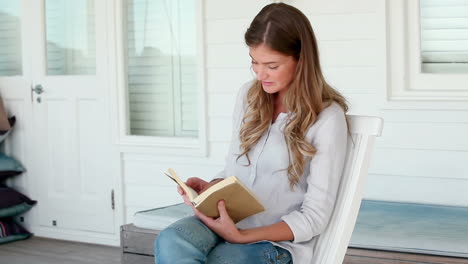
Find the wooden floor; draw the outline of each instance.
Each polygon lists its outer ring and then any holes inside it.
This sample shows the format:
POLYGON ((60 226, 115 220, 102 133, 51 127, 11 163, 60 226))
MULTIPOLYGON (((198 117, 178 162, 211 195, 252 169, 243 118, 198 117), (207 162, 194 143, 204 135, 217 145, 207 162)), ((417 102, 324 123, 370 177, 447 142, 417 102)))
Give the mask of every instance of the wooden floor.
POLYGON ((0 264, 116 264, 120 263, 120 249, 121 248, 64 241, 34 237, 26 240, 0 245, 0 264))
MULTIPOLYGON (((120 263, 120 248, 116 247, 101 246, 81 243, 70 242, 34 237, 31 239, 0 245, 0 263, 3 264, 100 264, 113 264, 120 263)), ((354 249, 348 249, 344 264, 463 264, 468 264, 468 259, 412 254, 381 251, 354 249)))

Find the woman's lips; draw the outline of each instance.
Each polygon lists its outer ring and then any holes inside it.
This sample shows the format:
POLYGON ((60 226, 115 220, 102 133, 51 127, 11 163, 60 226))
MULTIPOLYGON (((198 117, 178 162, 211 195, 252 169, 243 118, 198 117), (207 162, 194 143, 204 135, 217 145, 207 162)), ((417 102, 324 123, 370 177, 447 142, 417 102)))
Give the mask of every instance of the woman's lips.
POLYGON ((270 86, 274 83, 272 82, 262 82, 262 85, 265 86, 270 86))

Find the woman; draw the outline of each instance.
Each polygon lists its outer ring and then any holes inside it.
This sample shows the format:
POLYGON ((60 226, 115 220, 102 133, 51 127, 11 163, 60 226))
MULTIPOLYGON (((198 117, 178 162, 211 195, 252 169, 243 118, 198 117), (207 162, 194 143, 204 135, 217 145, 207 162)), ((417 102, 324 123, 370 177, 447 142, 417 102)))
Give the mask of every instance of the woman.
POLYGON ((294 7, 281 3, 266 5, 253 20, 245 35, 245 41, 249 48, 252 64, 257 80, 247 84, 239 90, 234 119, 232 141, 224 170, 210 184, 198 178, 190 178, 186 183, 199 192, 227 176, 235 175, 259 197, 266 210, 234 224, 225 209, 224 200, 218 203, 220 217, 216 219, 209 218, 194 209, 196 217, 182 219, 161 232, 156 242, 155 252, 157 264, 175 263, 310 263, 316 238, 327 226, 334 206, 344 162, 347 140, 347 126, 345 116, 348 107, 344 98, 326 83, 321 70, 316 40, 309 21, 304 14, 294 7))

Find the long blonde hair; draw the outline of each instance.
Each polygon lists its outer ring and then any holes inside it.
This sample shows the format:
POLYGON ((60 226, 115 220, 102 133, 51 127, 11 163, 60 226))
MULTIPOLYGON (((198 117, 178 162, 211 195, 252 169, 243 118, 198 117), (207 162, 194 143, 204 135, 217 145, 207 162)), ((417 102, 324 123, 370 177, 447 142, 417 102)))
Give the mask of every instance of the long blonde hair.
MULTIPOLYGON (((313 158, 317 150, 305 137, 308 130, 315 123, 320 112, 333 102, 337 102, 345 112, 349 109, 345 98, 325 81, 320 65, 317 42, 309 20, 299 9, 283 3, 274 3, 264 7, 254 19, 245 33, 245 42, 250 48, 263 44, 276 51, 289 56, 293 56, 297 63, 294 78, 283 99, 283 104, 290 113, 284 131, 285 139, 288 147, 290 160, 287 170, 290 186, 292 189, 299 181, 304 172, 307 162, 313 158)), ((256 81, 249 90, 247 94, 247 109, 242 121, 240 132, 240 137, 242 152, 239 157, 246 155, 250 165, 248 152, 259 140, 271 124, 274 111, 273 100, 273 95, 265 92, 260 81, 256 81)))

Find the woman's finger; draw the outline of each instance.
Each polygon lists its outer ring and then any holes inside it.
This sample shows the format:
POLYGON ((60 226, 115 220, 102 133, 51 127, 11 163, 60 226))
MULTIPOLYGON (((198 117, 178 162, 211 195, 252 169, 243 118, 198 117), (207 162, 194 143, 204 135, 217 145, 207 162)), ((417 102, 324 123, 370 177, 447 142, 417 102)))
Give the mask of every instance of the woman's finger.
POLYGON ((192 203, 187 196, 188 195, 184 195, 182 196, 183 198, 184 203, 188 205, 193 208, 194 208, 193 204, 192 203))
POLYGON ((229 214, 228 213, 225 205, 225 201, 224 200, 220 200, 219 202, 218 200, 218 210, 221 218, 230 218, 229 214))
POLYGON ((185 191, 179 186, 177 186, 177 190, 180 195, 184 195, 185 193, 185 191))

